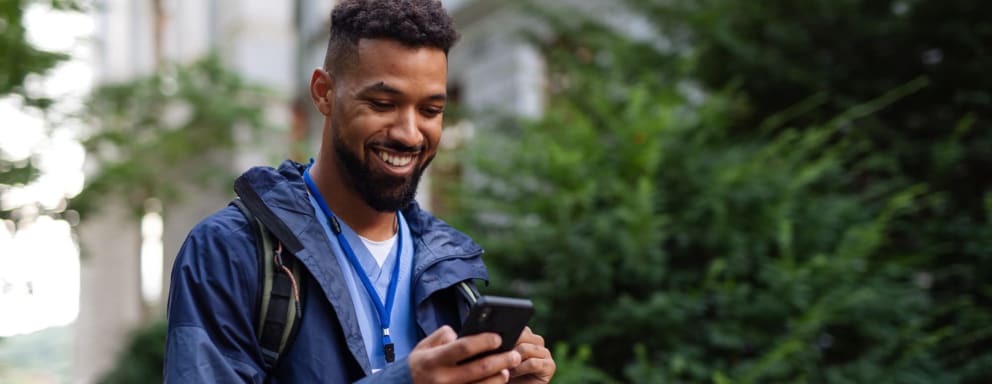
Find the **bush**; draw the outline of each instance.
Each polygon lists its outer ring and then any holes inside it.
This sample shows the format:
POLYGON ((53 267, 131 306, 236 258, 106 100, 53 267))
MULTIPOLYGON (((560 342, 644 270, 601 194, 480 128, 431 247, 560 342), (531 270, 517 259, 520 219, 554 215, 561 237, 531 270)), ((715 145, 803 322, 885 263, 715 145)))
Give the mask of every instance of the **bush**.
MULTIPOLYGON (((514 130, 495 131, 470 148, 466 160, 482 181, 461 192, 458 221, 485 246, 496 285, 505 293, 533 297, 537 306, 536 328, 553 343, 589 348, 589 355, 567 356, 563 374, 579 368, 637 382, 979 382, 990 368, 988 291, 990 228, 987 224, 991 196, 984 187, 971 193, 987 202, 978 207, 951 200, 969 187, 941 177, 936 156, 925 156, 926 178, 907 164, 907 153, 945 152, 971 158, 979 165, 986 154, 966 139, 987 137, 970 130, 982 122, 978 113, 955 113, 927 123, 946 129, 935 145, 912 135, 882 143, 876 133, 896 130, 907 121, 891 119, 895 112, 945 86, 930 73, 896 73, 840 100, 833 89, 799 88, 789 104, 766 103, 753 86, 767 81, 796 86, 780 77, 809 67, 771 55, 754 58, 766 72, 719 81, 702 75, 703 69, 736 65, 740 58, 705 54, 723 37, 732 36, 743 52, 759 46, 772 50, 782 42, 741 32, 733 21, 749 16, 768 24, 763 31, 804 26, 805 20, 777 10, 783 3, 741 6, 743 16, 728 11, 734 2, 656 2, 642 4, 677 4, 696 14, 680 31, 693 50, 663 53, 649 42, 632 41, 597 25, 551 22, 564 31, 548 45, 554 95, 545 117, 514 130), (691 97, 695 83, 706 97, 691 97), (725 13, 729 22, 713 21, 725 13)), ((863 67, 856 57, 831 56, 864 77, 886 77, 885 68, 863 67)), ((658 26, 675 14, 655 10, 644 12, 658 26)), ((831 86, 857 88, 858 77, 851 77, 831 86)), ((808 44, 810 50, 831 48, 808 44)), ((988 175, 975 175, 982 184, 988 175)))
POLYGON ((114 368, 98 382, 102 384, 130 384, 163 382, 163 375, 165 351, 165 343, 167 331, 167 322, 161 320, 139 329, 132 334, 125 348, 119 356, 114 368))

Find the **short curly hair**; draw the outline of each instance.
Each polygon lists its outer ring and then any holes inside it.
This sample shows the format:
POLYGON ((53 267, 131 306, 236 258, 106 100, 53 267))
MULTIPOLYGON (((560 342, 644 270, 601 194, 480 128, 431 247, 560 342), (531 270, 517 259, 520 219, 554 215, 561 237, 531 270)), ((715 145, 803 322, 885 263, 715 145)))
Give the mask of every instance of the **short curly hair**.
POLYGON ((354 52, 360 39, 391 39, 412 47, 431 47, 441 49, 446 55, 459 37, 453 26, 453 22, 439 0, 342 0, 334 8, 331 14, 330 36, 325 58, 324 67, 330 71, 343 64, 354 52))

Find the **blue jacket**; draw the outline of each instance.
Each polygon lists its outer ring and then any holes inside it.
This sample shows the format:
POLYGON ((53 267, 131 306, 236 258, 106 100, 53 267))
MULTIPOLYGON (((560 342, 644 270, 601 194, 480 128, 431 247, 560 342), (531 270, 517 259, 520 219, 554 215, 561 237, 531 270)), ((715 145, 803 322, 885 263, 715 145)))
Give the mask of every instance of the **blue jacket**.
MULTIPOLYGON (((278 168, 256 167, 243 174, 235 184, 235 190, 245 203, 265 206, 269 214, 259 216, 269 229, 283 222, 291 238, 280 239, 305 267, 309 275, 304 284, 303 313, 298 334, 268 379, 262 367, 262 357, 256 336, 259 290, 259 273, 254 240, 246 219, 236 207, 229 206, 207 218, 192 229, 181 249, 173 267, 168 307, 168 331, 164 373, 166 383, 260 383, 266 381, 280 383, 342 383, 355 381, 401 383, 411 381, 407 360, 401 359, 372 375, 351 298, 343 279, 343 272, 334 258, 324 231, 309 201, 302 175, 305 165, 287 161, 278 168)), ((461 281, 488 278, 481 256, 483 249, 469 238, 413 204, 403 211, 415 243, 412 293, 416 320, 423 337, 446 324, 458 330, 467 305, 452 287, 461 281)))

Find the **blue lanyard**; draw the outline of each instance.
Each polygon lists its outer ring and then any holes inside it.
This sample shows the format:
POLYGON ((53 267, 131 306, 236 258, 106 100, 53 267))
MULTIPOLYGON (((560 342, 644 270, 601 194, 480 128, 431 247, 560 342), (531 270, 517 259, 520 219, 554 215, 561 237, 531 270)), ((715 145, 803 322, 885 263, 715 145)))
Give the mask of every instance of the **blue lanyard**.
POLYGON ((385 360, 389 363, 393 362, 395 358, 394 346, 391 340, 389 331, 391 312, 393 306, 400 267, 399 263, 402 253, 402 231, 397 231, 397 253, 390 281, 387 289, 386 302, 384 306, 369 278, 365 272, 353 250, 343 234, 339 223, 336 217, 326 204, 326 203, 309 174, 310 167, 309 165, 304 173, 304 179, 311 193, 316 199, 321 209, 330 222, 332 230, 349 262, 355 270, 368 294, 376 308, 382 329, 382 338, 385 360))

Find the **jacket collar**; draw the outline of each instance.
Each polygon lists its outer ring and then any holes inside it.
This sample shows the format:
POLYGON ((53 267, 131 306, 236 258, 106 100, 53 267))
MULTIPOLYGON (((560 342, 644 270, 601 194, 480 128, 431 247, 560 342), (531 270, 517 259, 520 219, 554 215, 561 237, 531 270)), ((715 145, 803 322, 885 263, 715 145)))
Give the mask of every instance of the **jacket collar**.
MULTIPOLYGON (((308 191, 302 176, 306 169, 306 165, 287 160, 277 169, 265 167, 255 167, 243 174, 236 184, 236 192, 244 199, 245 186, 259 196, 261 200, 280 220, 287 224, 316 220, 316 215, 308 199, 308 191)), ((456 230, 443 221, 421 209, 415 200, 401 212, 406 220, 413 237, 420 240, 415 249, 418 253, 414 271, 415 275, 422 273, 431 265, 442 259, 453 257, 467 257, 482 254, 484 250, 468 236, 456 230)), ((303 243, 310 239, 298 238, 303 243)))
MULTIPOLYGON (((307 166, 288 160, 277 169, 266 167, 255 167, 244 173, 235 183, 235 192, 262 222, 308 269, 332 305, 344 331, 349 349, 365 371, 369 372, 370 367, 348 290, 342 283, 344 274, 338 263, 326 255, 332 255, 331 244, 309 200, 309 193, 302 176, 307 166)), ((429 333, 441 325, 427 299, 435 292, 469 279, 488 280, 488 275, 481 259, 482 248, 467 236, 420 208, 415 201, 402 211, 414 240, 413 296, 418 322, 424 332, 429 333)))

